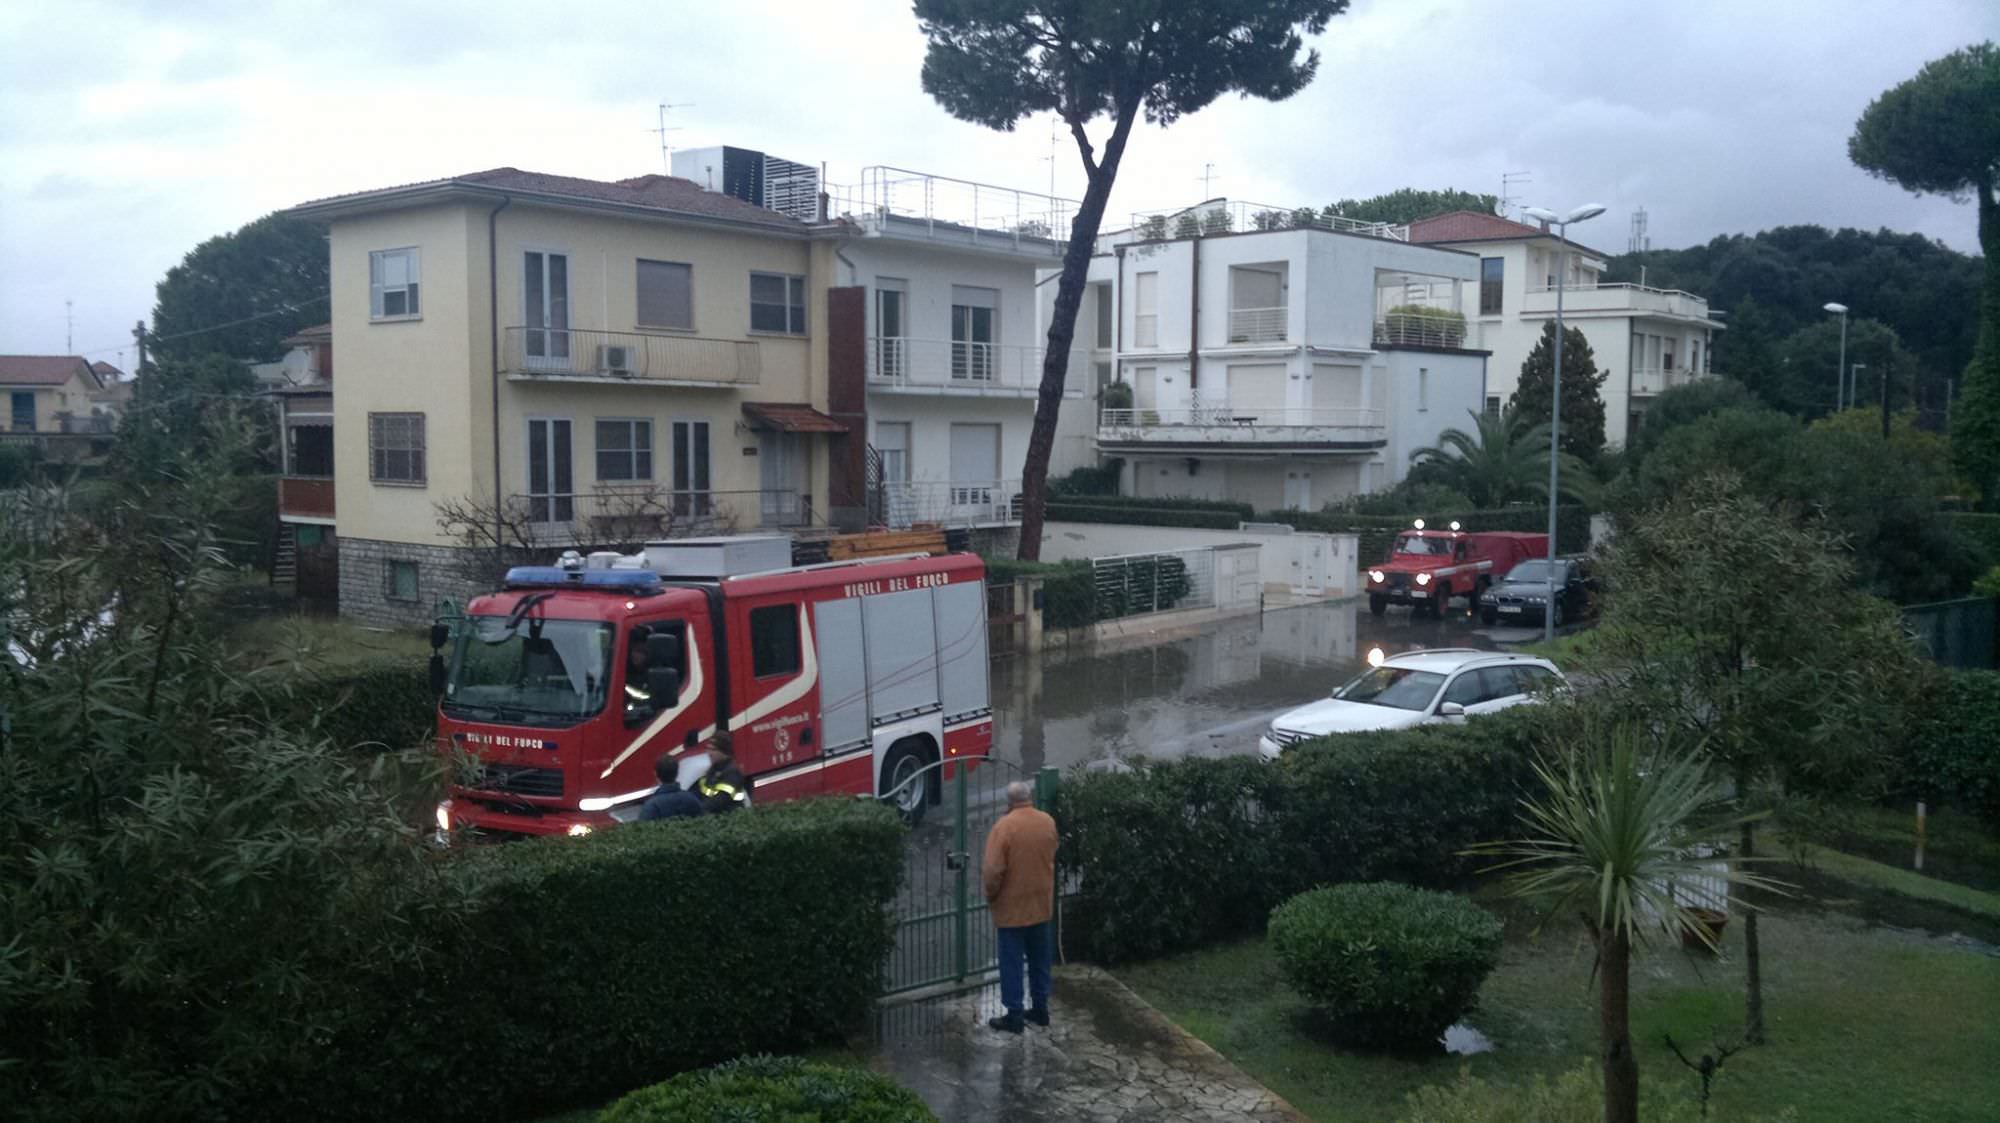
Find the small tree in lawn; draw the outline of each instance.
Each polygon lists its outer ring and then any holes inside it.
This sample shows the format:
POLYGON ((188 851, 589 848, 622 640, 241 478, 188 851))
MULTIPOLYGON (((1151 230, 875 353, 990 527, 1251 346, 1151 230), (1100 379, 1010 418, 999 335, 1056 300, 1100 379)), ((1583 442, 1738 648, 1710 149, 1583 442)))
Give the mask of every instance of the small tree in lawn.
MULTIPOLYGON (((1562 372, 1561 446, 1563 450, 1586 461, 1596 457, 1605 444, 1605 407, 1599 392, 1606 376, 1596 368, 1590 346, 1579 328, 1565 327, 1562 372)), ((1550 321, 1522 367, 1518 385, 1507 406, 1520 413, 1527 421, 1546 425, 1552 421, 1554 323, 1550 321)))
MULTIPOLYGON (((1605 564, 1609 596, 1599 633, 1611 667, 1605 690, 1624 708, 1702 744, 1704 753, 1731 779, 1746 813, 1766 806, 1776 786, 1850 787, 1871 772, 1900 735, 1903 701, 1915 693, 1923 671, 1892 605, 1852 590, 1850 563, 1841 540, 1745 488, 1735 476, 1716 474, 1694 479, 1669 501, 1622 526, 1605 564)), ((1745 916, 1746 1037, 1754 1043, 1765 1039, 1761 952, 1757 914, 1745 916)), ((1738 858, 1755 857, 1755 821, 1741 823, 1738 858)))
POLYGON ((1917 75, 1876 97, 1861 115, 1847 146, 1853 163, 1915 193, 1935 193, 1962 200, 1970 194, 1976 203, 1978 236, 1985 260, 1975 353, 1954 418, 1953 450, 1962 471, 1977 485, 1989 505, 2000 499, 2000 194, 2000 49, 1986 41, 1927 63, 1917 75))
POLYGON ((1272 100, 1285 100, 1312 80, 1319 53, 1304 50, 1303 35, 1317 33, 1347 7, 1347 0, 1239 0, 1225 5, 1192 0, 1157 0, 1142 4, 1080 4, 1070 0, 915 0, 915 12, 929 44, 922 70, 922 88, 956 118, 1006 131, 1031 114, 1050 111, 1068 126, 1089 182, 1071 228, 1047 336, 1047 352, 1022 480, 1023 509, 1020 557, 1039 558, 1048 467, 1075 324, 1098 231, 1132 127, 1143 112, 1149 122, 1165 126, 1231 92, 1272 100), (1100 152, 1085 127, 1102 114, 1112 122, 1100 152))

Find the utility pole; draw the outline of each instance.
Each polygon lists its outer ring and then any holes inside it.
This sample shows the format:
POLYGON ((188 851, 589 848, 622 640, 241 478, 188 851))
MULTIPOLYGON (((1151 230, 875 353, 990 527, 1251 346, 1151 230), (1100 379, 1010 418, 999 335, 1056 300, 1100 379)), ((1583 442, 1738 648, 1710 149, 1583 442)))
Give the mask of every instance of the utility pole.
POLYGON ((73 300, 65 299, 65 354, 73 353, 73 300))

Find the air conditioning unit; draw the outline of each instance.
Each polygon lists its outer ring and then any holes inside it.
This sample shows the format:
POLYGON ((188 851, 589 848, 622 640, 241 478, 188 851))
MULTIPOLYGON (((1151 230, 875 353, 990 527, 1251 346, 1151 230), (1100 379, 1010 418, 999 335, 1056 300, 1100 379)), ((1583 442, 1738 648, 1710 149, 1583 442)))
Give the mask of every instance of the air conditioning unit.
POLYGON ((600 373, 618 375, 630 375, 633 371, 631 347, 622 345, 599 345, 597 352, 597 366, 600 373))

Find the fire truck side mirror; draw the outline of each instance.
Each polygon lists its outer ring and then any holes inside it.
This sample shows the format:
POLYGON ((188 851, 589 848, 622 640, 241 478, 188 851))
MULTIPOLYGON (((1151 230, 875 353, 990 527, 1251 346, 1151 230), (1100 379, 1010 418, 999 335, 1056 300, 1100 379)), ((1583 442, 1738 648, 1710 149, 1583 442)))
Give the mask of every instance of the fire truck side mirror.
POLYGON ((430 630, 430 645, 434 651, 439 651, 446 645, 450 638, 450 628, 442 623, 434 623, 430 630))
POLYGON ((682 676, 676 667, 664 667, 655 665, 648 668, 646 674, 647 688, 656 710, 670 708, 678 704, 682 676))
POLYGON ((428 664, 428 673, 430 689, 433 695, 441 695, 445 692, 447 676, 445 663, 441 654, 434 653, 430 658, 428 664))
POLYGON ((662 630, 649 633, 645 640, 645 649, 647 661, 650 667, 660 668, 667 667, 678 667, 682 661, 682 646, 680 634, 673 630, 662 630))

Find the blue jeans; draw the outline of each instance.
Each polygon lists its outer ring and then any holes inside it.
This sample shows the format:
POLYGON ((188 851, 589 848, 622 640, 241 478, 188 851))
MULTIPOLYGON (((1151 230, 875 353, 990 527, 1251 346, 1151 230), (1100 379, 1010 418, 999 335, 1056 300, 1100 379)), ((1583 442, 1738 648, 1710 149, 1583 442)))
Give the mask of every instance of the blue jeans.
POLYGON ((646 821, 684 817, 699 817, 703 812, 698 798, 691 792, 676 790, 655 793, 641 805, 639 821, 646 821))
POLYGON ((1023 971, 1025 963, 1029 993, 1035 1009, 1047 1009, 1050 989, 1051 955, 1049 922, 1034 925, 997 928, 998 961, 1002 1004, 1010 1014, 1022 1011, 1023 971))

